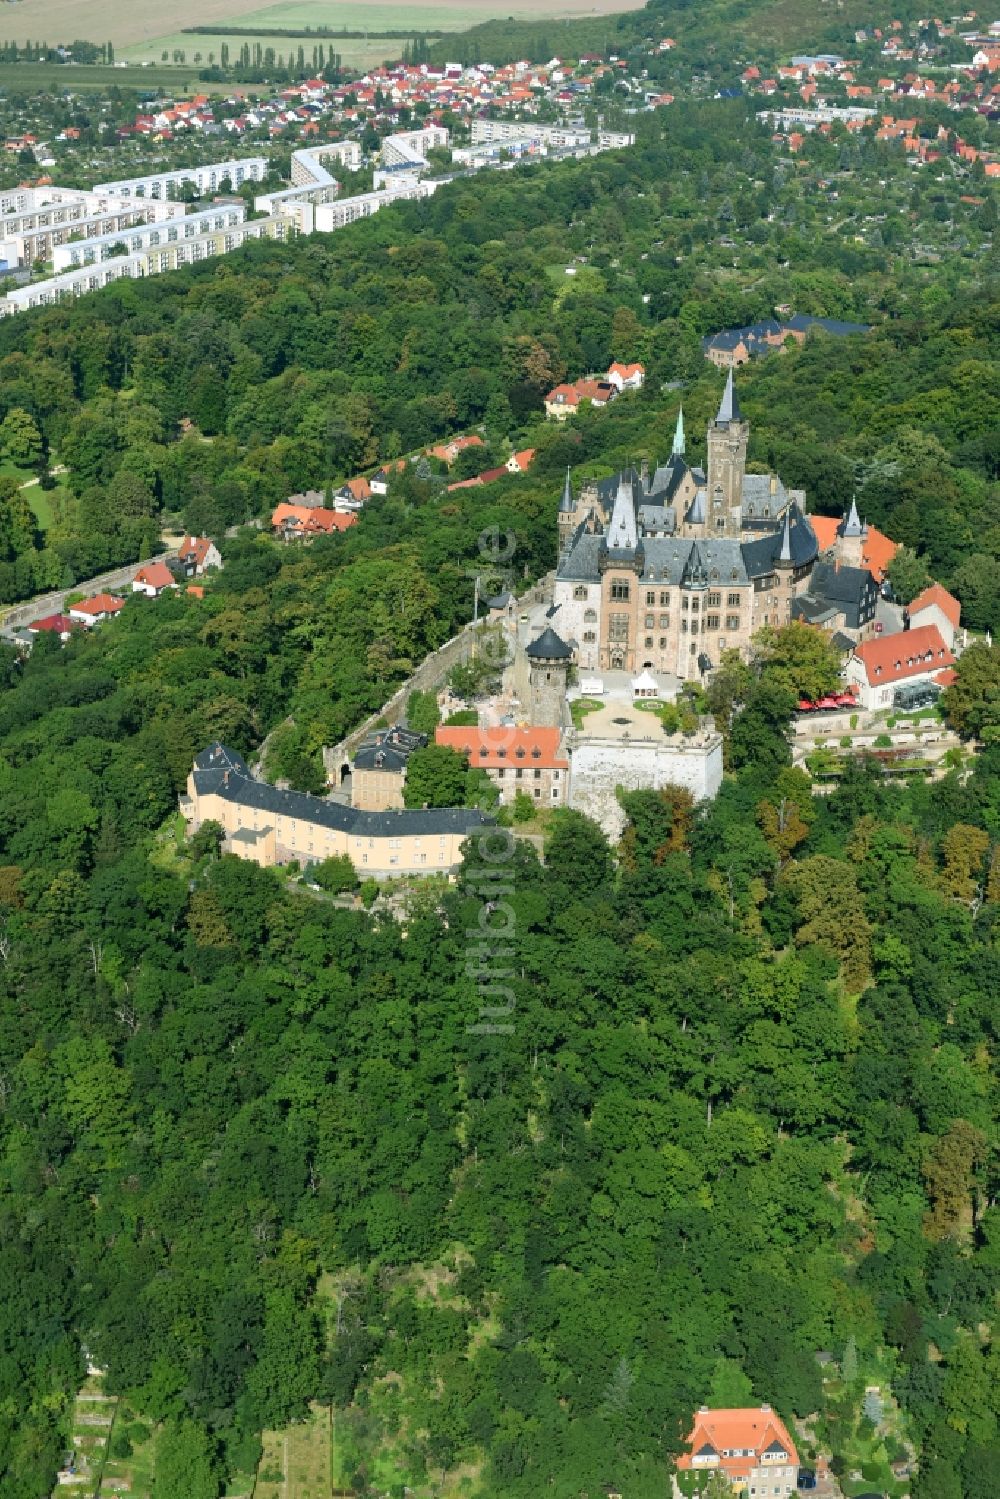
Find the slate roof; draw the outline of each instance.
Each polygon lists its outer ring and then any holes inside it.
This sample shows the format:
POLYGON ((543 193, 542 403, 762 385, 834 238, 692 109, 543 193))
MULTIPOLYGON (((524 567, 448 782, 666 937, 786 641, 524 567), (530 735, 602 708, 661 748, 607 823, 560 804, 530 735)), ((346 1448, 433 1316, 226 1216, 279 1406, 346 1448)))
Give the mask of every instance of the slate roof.
POLYGON ((819 561, 814 569, 810 579, 810 593, 819 597, 842 603, 860 604, 868 592, 876 592, 874 581, 868 569, 841 565, 839 568, 828 562, 819 561))
POLYGON ((281 789, 251 778, 247 765, 236 752, 217 742, 203 751, 194 762, 195 785, 199 795, 215 794, 238 805, 360 836, 373 837, 466 834, 493 822, 476 809, 456 808, 368 812, 319 798, 310 794, 281 789))
POLYGON ((355 753, 354 768, 360 770, 379 770, 400 772, 404 770, 413 751, 426 745, 428 741, 426 736, 396 725, 391 728, 378 731, 364 740, 355 753))
MULTIPOLYGON (((542 635, 528 645, 525 650, 525 655, 531 659, 562 660, 570 659, 572 655, 571 649, 556 633, 550 626, 546 628, 542 635)), ((604 538, 593 538, 599 541, 604 538)))

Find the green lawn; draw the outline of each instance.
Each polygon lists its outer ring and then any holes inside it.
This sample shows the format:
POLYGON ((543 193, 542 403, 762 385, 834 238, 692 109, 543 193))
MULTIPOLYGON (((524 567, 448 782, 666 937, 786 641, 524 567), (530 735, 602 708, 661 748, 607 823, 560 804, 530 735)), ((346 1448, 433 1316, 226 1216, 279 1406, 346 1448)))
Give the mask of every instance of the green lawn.
POLYGON ((579 698, 570 702, 570 712, 575 729, 581 729, 585 716, 600 709, 603 705, 598 700, 583 698, 579 698))

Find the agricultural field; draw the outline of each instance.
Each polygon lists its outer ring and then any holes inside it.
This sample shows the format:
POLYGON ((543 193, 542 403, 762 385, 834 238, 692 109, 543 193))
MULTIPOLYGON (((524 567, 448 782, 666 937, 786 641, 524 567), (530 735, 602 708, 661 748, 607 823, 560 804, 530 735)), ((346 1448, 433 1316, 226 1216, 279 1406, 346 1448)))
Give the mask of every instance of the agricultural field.
POLYGON ((127 69, 104 65, 72 66, 42 62, 0 64, 0 89, 9 94, 24 94, 67 91, 77 93, 88 91, 106 92, 111 85, 154 93, 161 91, 183 95, 195 92, 225 94, 235 93, 250 94, 263 91, 265 86, 241 85, 224 82, 206 82, 198 79, 198 66, 133 66, 127 69))
MULTIPOLYGON (((632 0, 541 0, 537 5, 518 0, 437 0, 429 5, 388 0, 369 0, 363 7, 340 0, 298 0, 261 7, 250 0, 178 0, 169 10, 170 31, 164 28, 165 12, 160 0, 23 0, 8 9, 2 34, 22 44, 30 40, 54 43, 81 37, 95 42, 112 41, 120 60, 160 60, 162 51, 182 44, 175 40, 185 25, 219 25, 218 36, 185 37, 189 58, 194 51, 217 51, 223 40, 234 46, 234 38, 227 26, 290 29, 328 27, 375 31, 380 28, 461 30, 500 15, 527 18, 586 16, 637 8, 632 0)), ((254 38, 279 49, 278 40, 287 51, 289 37, 277 39, 254 38)), ((347 45, 337 48, 347 57, 347 45)))

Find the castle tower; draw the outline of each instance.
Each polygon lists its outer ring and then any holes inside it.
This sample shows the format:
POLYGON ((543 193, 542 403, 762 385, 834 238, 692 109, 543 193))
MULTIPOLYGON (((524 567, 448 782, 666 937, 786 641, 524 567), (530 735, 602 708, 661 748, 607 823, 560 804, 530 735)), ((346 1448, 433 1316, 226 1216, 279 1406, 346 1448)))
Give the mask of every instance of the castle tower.
POLYGON ((743 421, 730 368, 718 413, 707 434, 708 535, 740 539, 742 532, 742 497, 750 425, 743 421))
POLYGON ((864 542, 867 537, 867 527, 862 524, 857 511, 856 500, 852 497, 851 505, 837 529, 837 540, 835 546, 836 560, 845 565, 858 567, 862 565, 864 542))
POLYGON ((541 636, 526 647, 525 653, 528 663, 528 710, 532 727, 552 726, 561 727, 572 654, 570 647, 549 626, 541 636))
POLYGON ((564 485, 558 513, 558 543, 560 553, 571 539, 577 523, 576 502, 573 495, 570 472, 571 468, 567 467, 564 485))

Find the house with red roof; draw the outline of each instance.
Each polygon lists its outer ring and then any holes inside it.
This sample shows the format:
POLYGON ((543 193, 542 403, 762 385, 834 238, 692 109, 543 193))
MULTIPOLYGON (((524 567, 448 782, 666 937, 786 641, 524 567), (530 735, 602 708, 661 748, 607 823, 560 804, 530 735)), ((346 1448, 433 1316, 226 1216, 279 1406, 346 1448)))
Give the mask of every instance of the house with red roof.
POLYGON ((615 386, 619 393, 624 390, 636 390, 641 389, 644 383, 645 375, 644 365, 637 363, 624 363, 616 361, 612 363, 607 372, 607 381, 615 386))
POLYGON ((507 471, 511 473, 522 474, 528 471, 535 454, 535 449, 531 448, 512 453, 506 464, 507 471))
POLYGON ((222 568, 222 556, 211 538, 185 535, 180 546, 178 556, 186 577, 201 576, 208 568, 222 568))
POLYGON ((885 579, 889 565, 898 549, 898 544, 874 527, 863 523, 858 526, 856 508, 852 505, 852 512, 841 518, 810 514, 809 520, 817 539, 820 554, 832 552, 843 562, 868 568, 877 583, 881 584, 885 579))
POLYGON ((318 535, 344 531, 357 522, 357 514, 345 514, 323 507, 283 502, 278 504, 272 514, 271 522, 274 532, 284 540, 311 539, 318 535))
MULTIPOLYGON (((768 1404, 753 1408, 700 1409, 695 1416, 686 1451, 677 1460, 677 1473, 706 1474, 719 1470, 727 1477, 735 1494, 776 1496, 783 1499, 797 1492, 799 1462, 795 1446, 784 1423, 768 1404)), ((673 1484, 675 1499, 681 1499, 682 1491, 675 1476, 673 1484)))
POLYGON ((933 583, 913 599, 903 614, 911 630, 928 625, 936 626, 949 649, 953 649, 960 625, 961 606, 959 601, 939 583, 933 583))
POLYGON ((561 731, 556 727, 528 728, 498 725, 482 728, 441 725, 435 730, 435 741, 466 755, 470 766, 483 769, 498 789, 502 805, 512 804, 518 792, 545 806, 564 806, 568 795, 569 761, 561 751, 561 731))
POLYGON ((165 590, 177 586, 172 572, 165 562, 157 560, 140 568, 134 577, 132 583, 132 593, 141 593, 153 598, 159 597, 165 590))
POLYGON ((67 615, 60 613, 56 613, 31 622, 27 627, 30 634, 56 634, 64 644, 73 631, 81 627, 78 623, 67 615))
POLYGON ((124 608, 124 599, 106 592, 101 593, 72 605, 69 610, 70 619, 90 628, 119 613, 124 608))
POLYGON ((869 712, 894 706, 896 689, 903 686, 946 685, 938 677, 954 665, 956 659, 936 626, 931 624, 885 636, 876 637, 855 645, 844 669, 845 681, 856 688, 859 702, 869 712))

